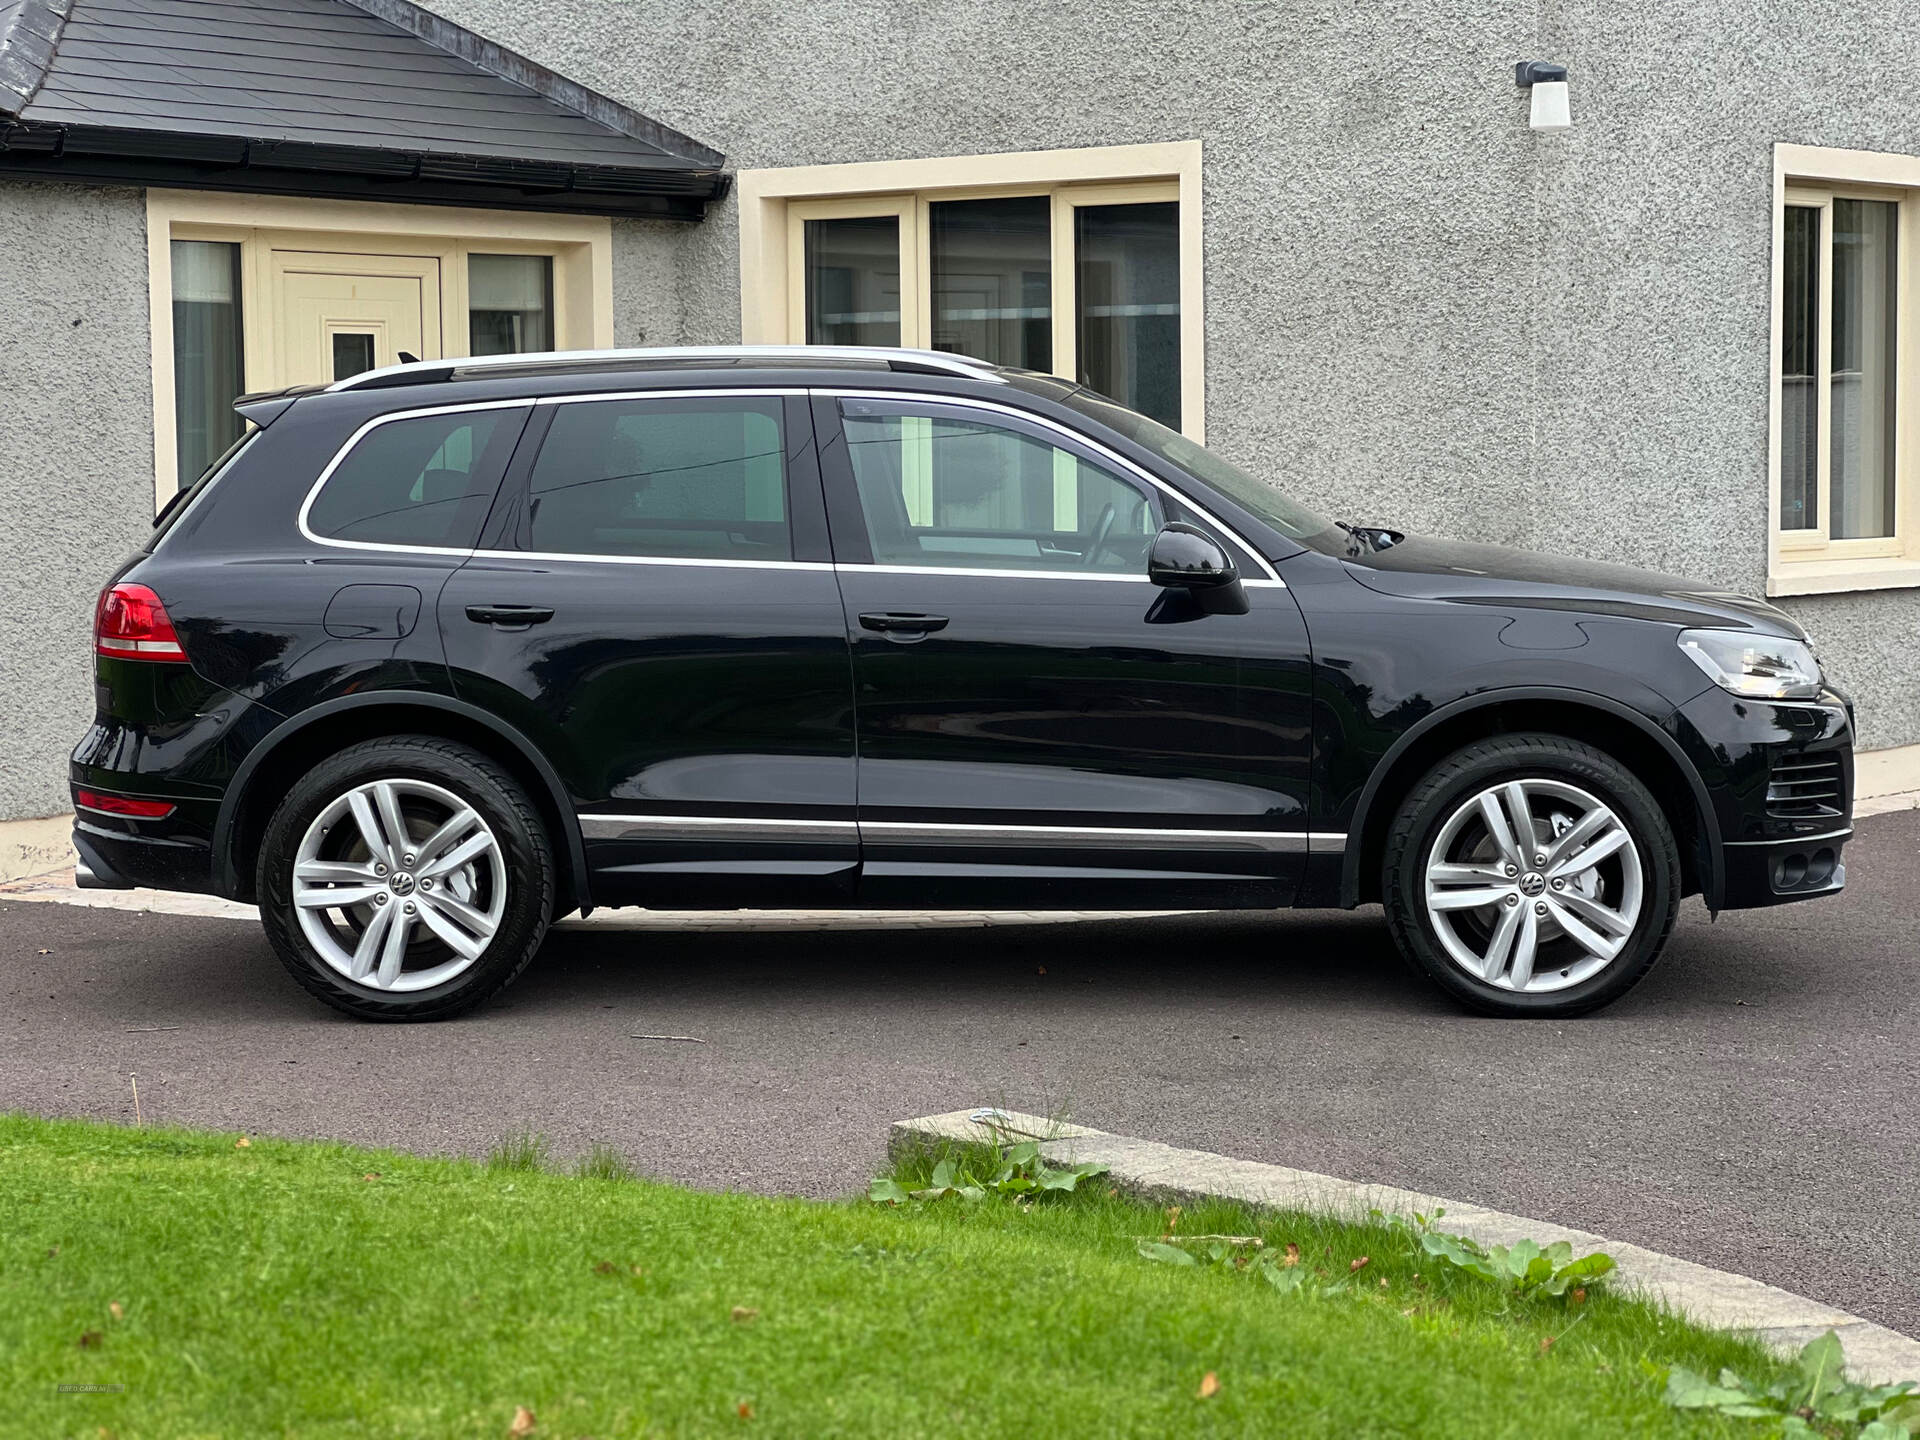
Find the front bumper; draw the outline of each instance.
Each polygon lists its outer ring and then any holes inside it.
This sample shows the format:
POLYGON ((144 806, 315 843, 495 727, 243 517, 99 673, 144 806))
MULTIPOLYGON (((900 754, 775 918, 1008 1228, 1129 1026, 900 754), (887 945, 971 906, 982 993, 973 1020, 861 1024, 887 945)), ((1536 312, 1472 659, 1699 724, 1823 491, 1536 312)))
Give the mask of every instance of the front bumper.
POLYGON ((1704 782, 1719 843, 1702 887, 1710 909, 1762 908, 1837 893, 1845 884, 1844 844, 1852 837, 1853 721, 1851 703, 1831 689, 1815 701, 1765 702, 1734 696, 1715 687, 1689 701, 1673 716, 1672 731, 1704 782), (1824 785, 1801 779, 1809 774, 1831 777, 1824 785))

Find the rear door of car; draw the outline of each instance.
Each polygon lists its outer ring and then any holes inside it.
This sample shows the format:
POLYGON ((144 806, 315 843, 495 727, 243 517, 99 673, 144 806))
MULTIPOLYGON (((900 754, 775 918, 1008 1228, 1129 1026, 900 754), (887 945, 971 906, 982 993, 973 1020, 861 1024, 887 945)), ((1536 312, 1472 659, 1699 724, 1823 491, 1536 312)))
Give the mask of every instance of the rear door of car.
POLYGON ((546 398, 537 405, 478 550, 442 591, 439 615, 456 693, 516 726, 552 760, 577 806, 596 901, 660 906, 808 903, 846 893, 858 862, 850 665, 805 394, 795 389, 669 389, 546 398))
POLYGON ((1194 504, 1084 436, 1021 410, 968 399, 816 390, 815 412, 853 661, 858 731, 863 900, 990 906, 1284 905, 1292 899, 1307 853, 1308 640, 1298 606, 1261 560, 1194 504), (1228 547, 1249 579, 1250 614, 1206 614, 1146 580, 1146 550, 1164 522, 1196 523, 1228 547), (1243 692, 1243 663, 1288 680, 1250 707, 1243 692))

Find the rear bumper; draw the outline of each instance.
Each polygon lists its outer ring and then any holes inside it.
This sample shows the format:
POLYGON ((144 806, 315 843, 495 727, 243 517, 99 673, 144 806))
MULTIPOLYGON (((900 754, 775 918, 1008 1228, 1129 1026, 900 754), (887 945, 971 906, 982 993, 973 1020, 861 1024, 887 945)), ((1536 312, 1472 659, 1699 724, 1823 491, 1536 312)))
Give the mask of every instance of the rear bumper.
POLYGON ((73 841, 78 857, 75 879, 77 888, 126 889, 138 886, 196 893, 217 893, 213 881, 210 846, 197 840, 140 835, 110 828, 112 821, 96 825, 83 817, 74 824, 73 841))

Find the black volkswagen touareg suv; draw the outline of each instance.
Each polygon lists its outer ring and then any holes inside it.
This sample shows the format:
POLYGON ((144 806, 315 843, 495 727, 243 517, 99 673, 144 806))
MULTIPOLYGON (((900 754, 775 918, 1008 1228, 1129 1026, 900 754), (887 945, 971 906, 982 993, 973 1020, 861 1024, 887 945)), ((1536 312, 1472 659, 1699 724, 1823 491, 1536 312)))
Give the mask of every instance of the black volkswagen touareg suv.
POLYGON ((1619 997, 1652 966, 1688 893, 1718 911, 1836 893, 1850 824, 1852 718, 1794 621, 1768 605, 1671 576, 1324 520, 1189 440, 1066 381, 931 352, 813 347, 638 351, 427 361, 236 402, 249 433, 166 511, 100 596, 96 620, 97 717, 71 757, 80 885, 206 891, 258 904, 272 945, 298 982, 331 1005, 370 1020, 444 1018, 495 994, 531 961, 554 917, 599 906, 1141 909, 1358 905, 1377 900, 1409 960, 1465 1005, 1505 1015, 1575 1015, 1619 997))

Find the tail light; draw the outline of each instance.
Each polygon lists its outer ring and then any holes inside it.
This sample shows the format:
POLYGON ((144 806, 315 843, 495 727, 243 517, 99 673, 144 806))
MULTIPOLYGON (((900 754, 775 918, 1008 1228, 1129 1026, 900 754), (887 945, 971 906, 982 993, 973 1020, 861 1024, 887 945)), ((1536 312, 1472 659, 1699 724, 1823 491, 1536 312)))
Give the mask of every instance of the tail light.
POLYGON ((95 647, 97 655, 113 658, 186 663, 187 657, 161 600, 151 589, 143 585, 122 582, 102 591, 96 610, 95 647))
POLYGON ((103 813, 132 818, 154 819, 163 818, 171 814, 175 807, 172 803, 117 796, 82 789, 75 792, 75 802, 78 807, 103 813))

